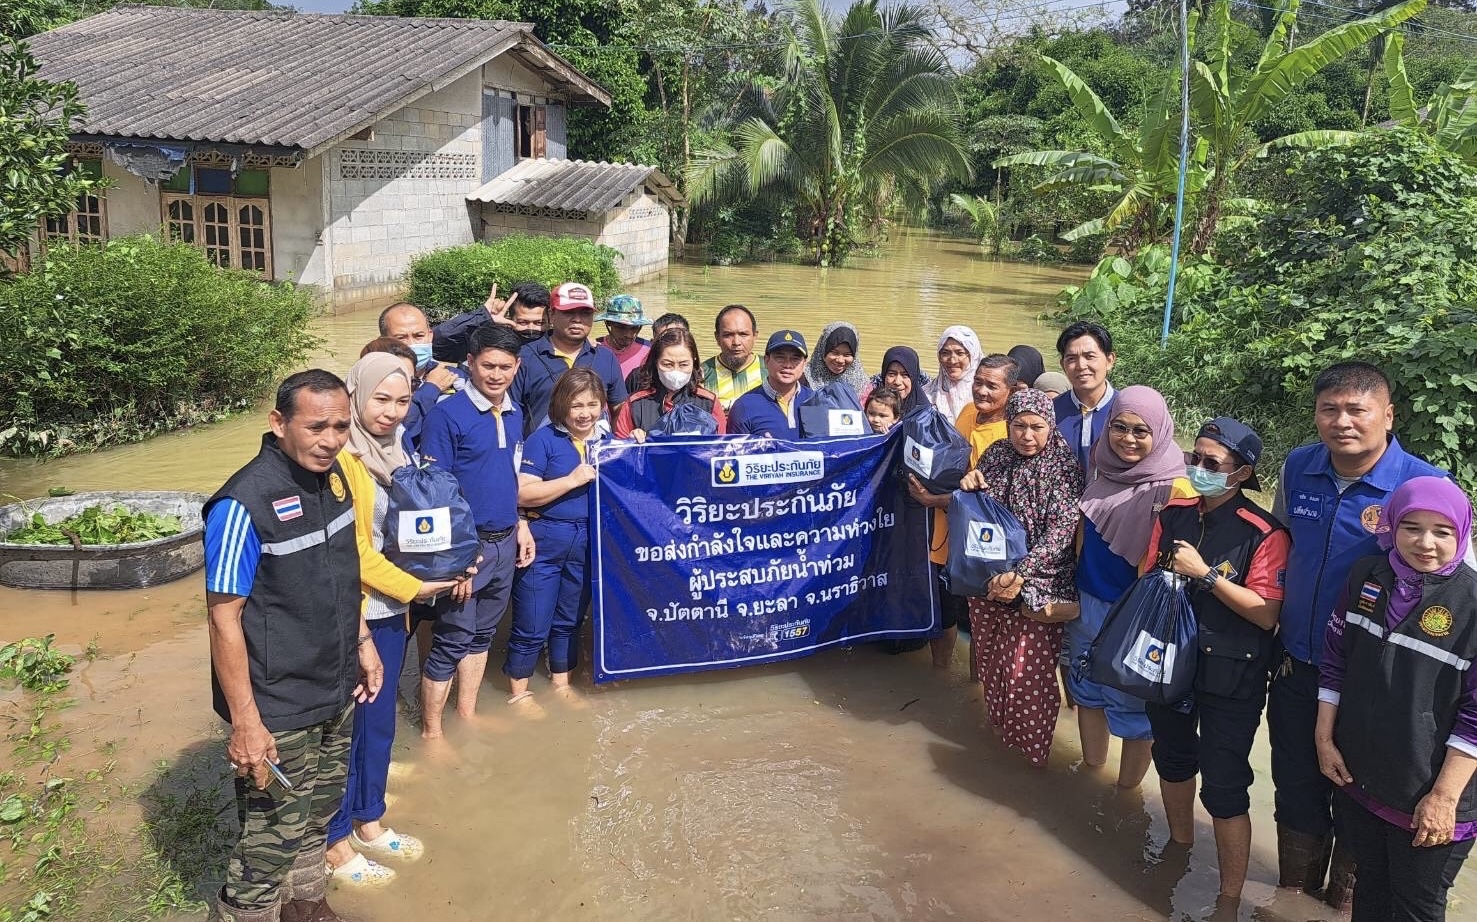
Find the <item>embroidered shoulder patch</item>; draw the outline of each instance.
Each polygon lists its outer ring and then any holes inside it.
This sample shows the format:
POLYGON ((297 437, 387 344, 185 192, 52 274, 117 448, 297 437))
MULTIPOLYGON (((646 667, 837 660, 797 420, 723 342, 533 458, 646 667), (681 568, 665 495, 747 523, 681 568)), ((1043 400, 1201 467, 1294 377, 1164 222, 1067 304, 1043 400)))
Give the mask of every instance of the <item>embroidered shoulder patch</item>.
POLYGON ((273 510, 279 521, 289 521, 303 516, 303 509, 300 496, 296 495, 272 501, 273 510))
POLYGON ((1433 606, 1426 609, 1421 615, 1419 625, 1424 632, 1433 637, 1444 637, 1450 634, 1453 624, 1453 617, 1451 612, 1443 606, 1433 606))
MULTIPOLYGON (((1369 534, 1378 534, 1382 531, 1380 524, 1382 506, 1378 504, 1372 504, 1365 507, 1360 514, 1361 525, 1369 534)), ((1387 531, 1388 527, 1382 530, 1387 531)))
POLYGON ((1367 612, 1373 612, 1382 591, 1381 587, 1378 583, 1371 581, 1366 581, 1360 591, 1358 605, 1361 610, 1367 612))

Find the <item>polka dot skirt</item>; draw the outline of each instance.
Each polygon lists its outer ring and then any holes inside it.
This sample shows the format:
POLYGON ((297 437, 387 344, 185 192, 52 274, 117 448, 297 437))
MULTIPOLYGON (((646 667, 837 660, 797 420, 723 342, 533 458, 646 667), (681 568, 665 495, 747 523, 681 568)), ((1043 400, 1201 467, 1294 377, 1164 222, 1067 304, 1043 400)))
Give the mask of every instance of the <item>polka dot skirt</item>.
POLYGON ((1027 618, 1017 610, 982 598, 971 598, 969 610, 973 656, 972 671, 984 685, 984 698, 988 719, 1005 745, 1023 752, 1036 766, 1044 765, 1051 749, 1059 707, 1056 667, 1063 634, 1063 624, 1044 624, 1027 618))

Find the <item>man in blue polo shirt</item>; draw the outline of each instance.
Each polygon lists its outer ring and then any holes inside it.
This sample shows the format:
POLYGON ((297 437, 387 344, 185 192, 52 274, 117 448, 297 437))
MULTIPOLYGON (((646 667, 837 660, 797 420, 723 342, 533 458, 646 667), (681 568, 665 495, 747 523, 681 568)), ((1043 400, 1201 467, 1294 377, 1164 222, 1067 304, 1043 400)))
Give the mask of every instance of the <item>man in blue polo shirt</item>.
POLYGON ((1342 362, 1327 368, 1314 380, 1315 420, 1320 442, 1294 449, 1284 463, 1273 511, 1288 527, 1293 539, 1278 635, 1283 649, 1269 689, 1268 722, 1278 838, 1280 886, 1316 892, 1329 876, 1323 899, 1337 908, 1345 908, 1351 899, 1354 874, 1352 852, 1333 845, 1332 781, 1321 773, 1315 742, 1319 673, 1326 626, 1355 560, 1379 552, 1376 535, 1381 509, 1390 493, 1411 477, 1448 475, 1404 450, 1392 433, 1394 418, 1390 381, 1379 368, 1364 362, 1342 362))
POLYGON ((1055 397, 1054 406, 1059 431, 1072 449, 1085 470, 1091 470, 1091 449, 1100 436, 1109 418, 1116 393, 1107 377, 1116 363, 1111 333, 1099 324, 1082 321, 1071 323, 1059 336, 1056 345, 1062 369, 1072 389, 1055 397))
POLYGON ((550 333, 524 346, 520 355, 521 363, 510 392, 513 400, 523 409, 524 436, 529 435, 547 421, 548 407, 555 383, 564 372, 575 366, 589 367, 598 374, 606 388, 609 418, 614 419, 619 407, 628 397, 617 356, 607 346, 590 343, 587 338, 592 328, 596 311, 593 296, 587 287, 579 283, 567 282, 557 287, 550 299, 550 333))
POLYGON ((476 329, 470 337, 467 365, 471 386, 437 404, 425 418, 420 449, 424 459, 454 474, 472 511, 481 541, 481 557, 470 597, 463 603, 447 602, 438 607, 431 648, 423 668, 420 698, 423 716, 423 738, 436 739, 442 736, 442 717, 454 675, 458 680, 457 715, 472 718, 493 635, 510 599, 515 569, 533 561, 535 546, 526 522, 520 521, 517 510, 518 474, 522 448, 522 416, 507 392, 519 369, 520 337, 509 326, 488 323, 476 329))
POLYGON ((795 330, 779 330, 769 338, 764 357, 766 376, 760 387, 749 391, 734 401, 728 416, 728 432, 767 435, 777 438, 795 440, 799 438, 798 421, 798 407, 812 395, 812 391, 801 384, 807 353, 807 347, 803 336, 795 330))

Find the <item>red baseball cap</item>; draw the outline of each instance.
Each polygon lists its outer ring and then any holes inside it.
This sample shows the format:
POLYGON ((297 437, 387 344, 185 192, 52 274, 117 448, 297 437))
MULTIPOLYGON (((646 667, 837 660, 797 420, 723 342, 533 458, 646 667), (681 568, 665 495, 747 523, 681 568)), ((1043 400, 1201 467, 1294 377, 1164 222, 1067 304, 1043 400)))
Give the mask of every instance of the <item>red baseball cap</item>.
POLYGON ((553 293, 550 300, 550 307, 557 311, 586 310, 596 311, 596 306, 591 292, 588 287, 576 282, 566 282, 558 286, 553 293))

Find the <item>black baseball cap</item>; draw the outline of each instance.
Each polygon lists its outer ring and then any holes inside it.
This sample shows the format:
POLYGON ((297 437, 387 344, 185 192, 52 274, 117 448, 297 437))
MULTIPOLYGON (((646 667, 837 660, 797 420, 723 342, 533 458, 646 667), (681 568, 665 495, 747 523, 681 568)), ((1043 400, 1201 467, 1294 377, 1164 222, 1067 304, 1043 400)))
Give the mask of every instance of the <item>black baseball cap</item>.
POLYGON ((1261 490, 1258 477, 1254 469, 1263 451, 1263 444, 1259 435, 1250 427, 1231 417, 1218 417, 1202 425, 1196 438, 1208 438, 1231 450, 1247 464, 1253 467, 1252 476, 1242 486, 1247 489, 1254 490, 1261 490))

